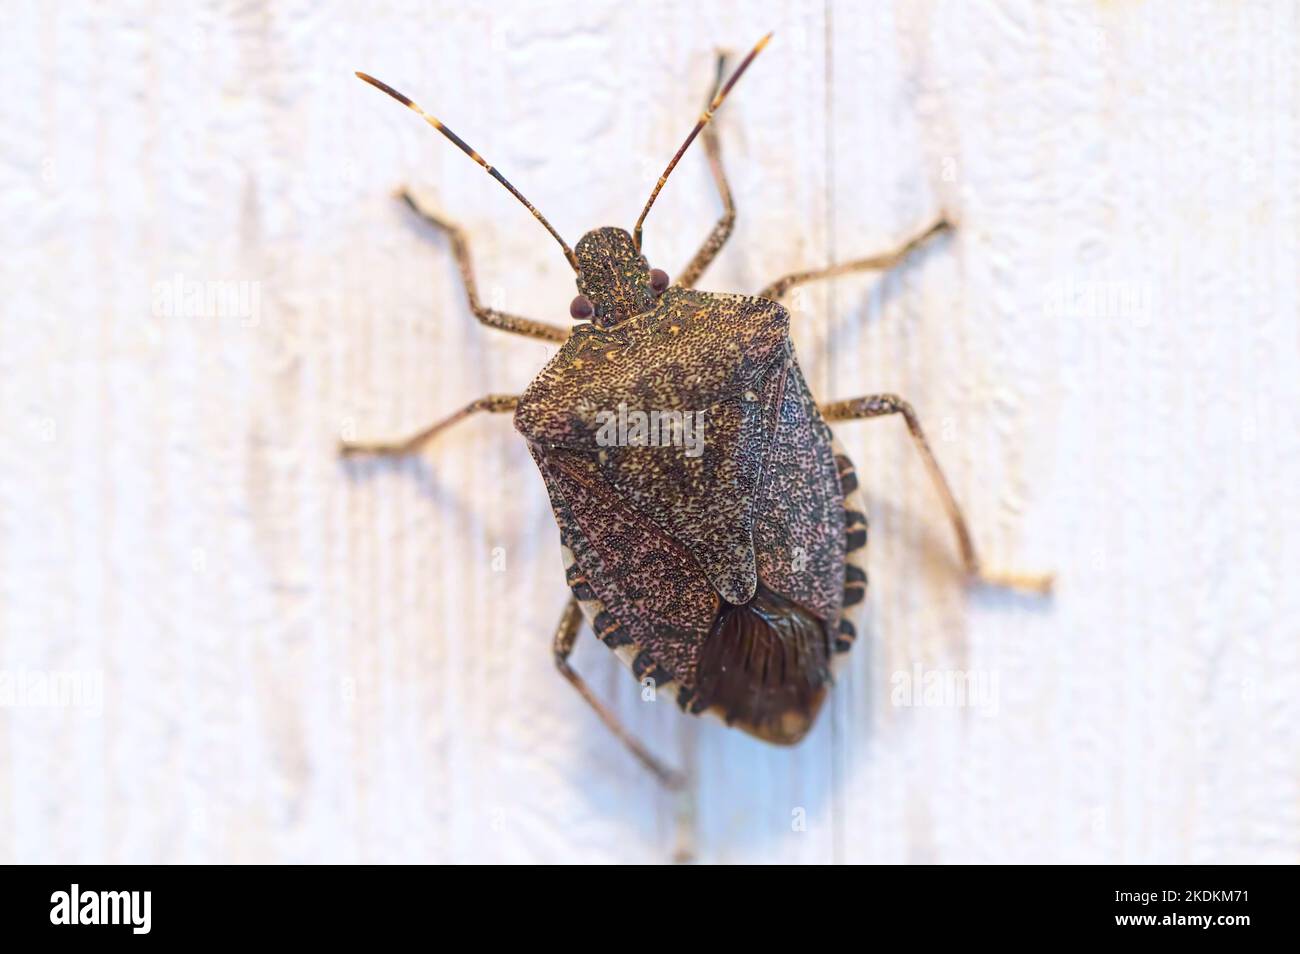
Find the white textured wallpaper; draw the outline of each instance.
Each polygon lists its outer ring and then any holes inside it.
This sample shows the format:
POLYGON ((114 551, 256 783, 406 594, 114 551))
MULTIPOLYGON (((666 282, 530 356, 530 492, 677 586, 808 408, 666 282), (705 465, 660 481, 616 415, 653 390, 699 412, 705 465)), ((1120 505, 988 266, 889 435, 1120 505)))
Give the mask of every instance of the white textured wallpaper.
MULTIPOLYGON (((402 89, 461 134, 520 188, 571 243, 596 225, 628 226, 701 108, 719 44, 742 53, 770 28, 776 34, 716 118, 739 215, 734 236, 700 286, 751 293, 784 273, 888 249, 946 208, 960 226, 894 271, 811 285, 792 298, 792 337, 820 400, 894 390, 917 407, 989 563, 1058 573, 1051 601, 965 589, 944 512, 897 418, 838 425, 871 509, 870 592, 865 630, 817 728, 799 748, 778 749, 641 699, 636 683, 585 627, 573 663, 652 748, 691 773, 698 859, 735 862, 1295 862, 1300 859, 1300 586, 1300 302, 1300 8, 1289 2, 403 3, 4 4, 0 173, 0 861, 668 861, 676 808, 555 671, 549 642, 566 599, 556 529, 539 474, 507 415, 472 418, 411 460, 339 462, 338 438, 401 436, 484 394, 521 392, 553 348, 481 327, 467 308, 449 246, 391 198, 403 183, 467 230, 486 303, 565 324, 573 276, 555 245, 505 191, 419 119, 352 76, 360 68, 402 89), (968 705, 900 690, 952 674, 981 689, 968 705)), ((684 157, 646 224, 650 262, 678 273, 721 212, 700 145, 684 157)))

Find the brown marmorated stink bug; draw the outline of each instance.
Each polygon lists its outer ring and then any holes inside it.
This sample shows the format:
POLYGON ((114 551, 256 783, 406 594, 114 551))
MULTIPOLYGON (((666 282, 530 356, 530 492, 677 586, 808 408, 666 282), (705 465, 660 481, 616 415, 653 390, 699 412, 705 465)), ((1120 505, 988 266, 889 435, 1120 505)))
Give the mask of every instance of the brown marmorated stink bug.
POLYGON ((401 195, 411 208, 450 238, 473 313, 484 325, 561 345, 557 353, 520 396, 488 395, 399 443, 344 443, 343 453, 407 454, 475 412, 510 412, 542 474, 558 525, 570 595, 552 644, 557 667, 638 759, 666 785, 679 788, 683 777, 651 754, 595 695, 567 662, 584 617, 641 681, 649 680, 690 714, 709 713, 771 744, 793 744, 809 731, 831 686, 836 662, 852 647, 857 633, 850 612, 865 599, 867 522, 853 466, 826 422, 902 415, 952 523, 968 578, 1046 594, 1051 577, 987 573, 977 558, 966 523, 910 405, 892 393, 816 404, 796 362, 782 297, 799 284, 861 270, 887 269, 949 224, 941 220, 894 251, 780 278, 753 296, 702 292, 693 287, 732 232, 735 209, 710 119, 770 36, 763 38, 723 84, 725 58, 720 55, 708 105, 654 187, 631 233, 612 226, 589 231, 573 250, 524 196, 456 134, 395 89, 365 74, 356 75, 414 110, 510 191, 558 241, 575 273, 578 294, 569 307, 576 325, 567 328, 486 308, 478 300, 467 241, 459 228, 401 195), (671 172, 700 132, 725 211, 675 284, 641 254, 642 223, 671 172))

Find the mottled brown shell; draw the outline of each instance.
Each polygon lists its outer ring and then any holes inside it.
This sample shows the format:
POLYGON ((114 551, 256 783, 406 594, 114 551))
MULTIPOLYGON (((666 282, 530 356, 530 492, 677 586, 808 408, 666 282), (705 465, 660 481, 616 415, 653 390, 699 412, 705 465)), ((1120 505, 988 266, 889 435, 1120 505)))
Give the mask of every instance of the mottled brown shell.
POLYGON ((860 506, 845 506, 853 466, 836 450, 795 361, 785 308, 767 299, 669 288, 652 310, 605 328, 581 324, 521 397, 514 419, 543 475, 561 532, 568 581, 599 637, 628 661, 637 677, 672 691, 681 707, 693 713, 710 712, 770 742, 792 743, 806 734, 830 686, 832 656, 850 645, 855 631, 842 610, 862 597, 848 553, 866 544, 860 506), (681 447, 601 446, 598 414, 620 405, 647 410, 704 411, 705 439, 701 456, 688 457, 681 447))

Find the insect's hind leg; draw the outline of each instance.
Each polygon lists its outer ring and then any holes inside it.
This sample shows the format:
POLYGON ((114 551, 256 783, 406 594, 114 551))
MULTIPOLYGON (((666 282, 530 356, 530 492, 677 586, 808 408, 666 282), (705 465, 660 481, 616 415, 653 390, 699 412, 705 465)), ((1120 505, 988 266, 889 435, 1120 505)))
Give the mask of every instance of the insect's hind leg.
POLYGON ((593 693, 581 676, 576 673, 568 662, 583 620, 583 615, 576 599, 571 597, 564 610, 554 638, 553 647, 555 662, 558 669, 595 711, 608 728, 617 736, 638 760, 667 788, 674 791, 681 791, 685 786, 685 778, 683 774, 667 767, 646 748, 593 693))
MULTIPOLYGON (((701 135, 712 174, 716 184, 723 207, 723 213, 700 248, 678 277, 678 285, 692 288, 723 247, 733 231, 736 214, 735 204, 721 161, 720 142, 715 124, 705 125, 701 135)), ((725 52, 720 51, 717 56, 715 78, 706 100, 706 106, 711 102, 724 80, 727 57, 725 52)))
POLYGON ((478 320, 487 326, 512 333, 547 341, 562 343, 569 337, 571 329, 503 312, 483 306, 479 301, 468 242, 461 228, 422 207, 408 191, 404 189, 398 191, 398 196, 407 206, 428 223, 448 235, 462 278, 470 308, 478 320))
POLYGON ((340 452, 347 457, 367 454, 399 456, 413 453, 444 430, 478 412, 501 413, 513 411, 517 406, 519 397, 512 395, 487 395, 470 403, 448 416, 404 439, 391 442, 366 442, 344 441, 340 443, 340 452))
POLYGON ((791 273, 769 284, 757 293, 758 297, 779 300, 795 287, 812 281, 825 279, 858 271, 885 270, 895 266, 929 239, 951 229, 951 224, 945 219, 940 218, 924 230, 892 250, 879 254, 819 269, 791 273))
POLYGON ((977 556, 967 524, 948 482, 931 449, 916 415, 910 404, 893 394, 878 394, 821 405, 821 412, 826 421, 842 421, 898 414, 903 416, 914 443, 939 492, 957 537, 963 563, 968 577, 987 584, 1046 595, 1052 591, 1053 577, 1049 574, 1032 574, 992 572, 983 568, 977 556))

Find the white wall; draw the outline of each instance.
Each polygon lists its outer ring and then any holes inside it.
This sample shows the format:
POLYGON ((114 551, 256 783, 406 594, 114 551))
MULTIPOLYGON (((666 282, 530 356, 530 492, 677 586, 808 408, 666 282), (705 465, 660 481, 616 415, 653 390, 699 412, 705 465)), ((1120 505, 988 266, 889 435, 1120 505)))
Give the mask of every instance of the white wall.
MULTIPOLYGON (((742 51, 769 28, 777 35, 718 116, 740 222, 704 288, 752 291, 783 272, 884 249, 946 206, 962 228, 896 274, 839 279, 798 298, 794 334, 806 374, 824 399, 893 390, 910 398, 929 427, 989 561, 1059 573, 1053 602, 963 590, 943 513, 897 420, 841 427, 871 501, 871 624, 823 721, 801 748, 781 751, 640 700, 633 681, 585 631, 575 661, 638 733, 695 774, 699 857, 712 861, 1296 861, 1300 460, 1296 261, 1300 250, 1300 16, 1294 3, 829 3, 391 3, 366 11, 345 3, 149 5, 131 14, 100 5, 7 3, 0 155, 0 671, 0 861, 664 860, 673 838, 673 807, 554 672, 548 643, 565 598, 554 525, 538 473, 506 417, 468 422, 416 461, 342 466, 333 453, 342 427, 370 437, 402 434, 484 393, 521 391, 551 349, 478 327, 466 308, 446 243, 421 228, 389 196, 406 181, 469 230, 485 296, 501 307, 563 322, 574 288, 559 251, 509 195, 415 117, 351 77, 363 68, 406 90, 495 162, 572 241, 597 224, 627 225, 698 112, 717 43, 742 51), (894 675, 917 667, 996 679, 996 697, 982 708, 893 706, 894 675), (256 283, 257 306, 224 318, 168 312, 155 289, 176 277, 256 283), (83 681, 88 705, 41 706, 14 688, 50 670, 83 681)), ((653 263, 679 271, 719 211, 701 148, 692 150, 647 222, 653 263)))

